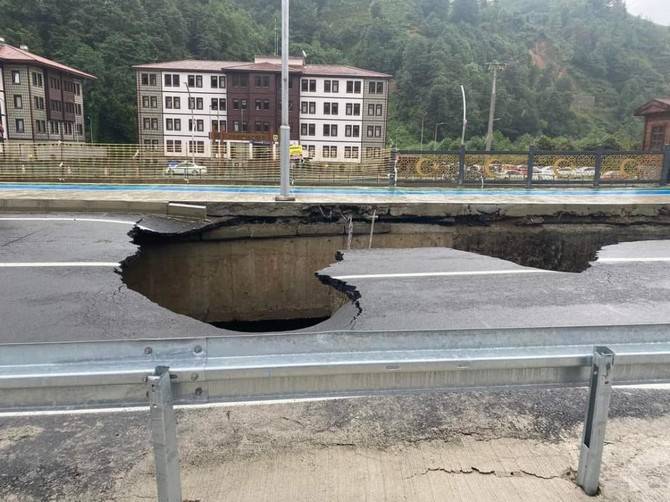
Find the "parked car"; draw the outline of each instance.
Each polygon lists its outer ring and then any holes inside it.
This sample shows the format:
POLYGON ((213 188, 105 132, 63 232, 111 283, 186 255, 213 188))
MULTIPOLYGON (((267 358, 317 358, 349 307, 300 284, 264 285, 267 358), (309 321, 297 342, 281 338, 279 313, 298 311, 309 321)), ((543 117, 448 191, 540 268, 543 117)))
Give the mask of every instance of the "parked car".
POLYGON ((586 177, 584 178, 593 177, 595 174, 595 169, 594 167, 586 166, 582 166, 584 167, 579 167, 575 170, 577 175, 581 177, 586 177))
POLYGON ((180 162, 174 161, 169 161, 167 166, 164 172, 165 175, 199 175, 201 176, 207 173, 207 166, 199 165, 191 161, 184 161, 180 162))

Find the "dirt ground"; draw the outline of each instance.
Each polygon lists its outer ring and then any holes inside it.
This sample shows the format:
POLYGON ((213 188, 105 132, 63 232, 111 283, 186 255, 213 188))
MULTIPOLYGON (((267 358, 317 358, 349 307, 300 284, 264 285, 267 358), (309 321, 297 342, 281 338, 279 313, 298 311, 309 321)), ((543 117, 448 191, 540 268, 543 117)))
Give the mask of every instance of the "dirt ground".
MULTIPOLYGON (((573 484, 587 393, 586 389, 498 392, 450 393, 261 405, 248 405, 178 411, 178 428, 184 501, 234 501, 558 501, 601 500, 614 501, 670 501, 670 391, 660 390, 616 389, 613 393, 599 497, 588 498, 573 484)), ((0 501, 134 501, 155 499, 152 452, 150 448, 147 414, 138 412, 92 415, 0 418, 0 501)))

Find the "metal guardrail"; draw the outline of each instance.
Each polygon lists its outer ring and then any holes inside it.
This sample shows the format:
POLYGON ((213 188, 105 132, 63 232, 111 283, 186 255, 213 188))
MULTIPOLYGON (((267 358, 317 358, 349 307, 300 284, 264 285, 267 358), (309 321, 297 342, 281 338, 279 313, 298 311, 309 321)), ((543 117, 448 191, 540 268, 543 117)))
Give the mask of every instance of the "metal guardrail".
POLYGON ((174 404, 252 401, 292 398, 369 395, 434 390, 543 386, 590 386, 591 392, 586 418, 577 481, 589 495, 597 492, 611 382, 619 384, 670 382, 670 325, 406 332, 341 332, 272 334, 153 340, 20 344, 0 345, 0 412, 52 409, 68 410, 149 405, 159 498, 162 502, 181 500, 174 404))

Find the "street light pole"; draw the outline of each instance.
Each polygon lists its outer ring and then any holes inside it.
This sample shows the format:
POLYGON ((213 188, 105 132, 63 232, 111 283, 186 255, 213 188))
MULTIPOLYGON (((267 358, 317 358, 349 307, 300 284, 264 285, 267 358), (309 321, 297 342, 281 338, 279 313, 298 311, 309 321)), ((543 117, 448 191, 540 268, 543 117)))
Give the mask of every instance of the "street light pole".
POLYGON ((461 89, 463 106, 463 123, 461 141, 462 148, 465 144, 465 136, 467 124, 467 108, 465 90, 463 85, 460 85, 461 89))
POLYGON ((290 167, 289 149, 290 137, 289 112, 289 4, 289 0, 282 0, 282 20, 281 75, 282 79, 281 86, 281 102, 282 106, 281 115, 282 121, 280 129, 280 193, 275 199, 279 201, 291 201, 296 199, 289 194, 290 167))
POLYGON ((195 120, 194 110, 195 106, 195 101, 191 99, 190 87, 187 80, 186 87, 188 95, 188 105, 191 110, 191 147, 190 147, 192 155, 192 162, 195 166, 195 125, 196 127, 195 120))
POLYGON ((497 74, 499 70, 503 70, 506 66, 504 63, 494 62, 488 65, 493 72, 492 88, 491 95, 489 115, 487 135, 486 138, 486 151, 490 151, 492 146, 493 136, 493 125, 495 113, 497 93, 497 74))

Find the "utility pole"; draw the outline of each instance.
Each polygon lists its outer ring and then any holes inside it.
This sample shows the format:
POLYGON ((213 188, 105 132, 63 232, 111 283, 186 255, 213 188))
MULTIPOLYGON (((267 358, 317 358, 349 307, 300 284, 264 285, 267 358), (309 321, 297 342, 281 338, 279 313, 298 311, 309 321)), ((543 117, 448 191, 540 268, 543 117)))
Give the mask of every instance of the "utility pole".
POLYGON ((281 101, 282 109, 281 111, 282 121, 280 129, 280 194, 274 199, 278 201, 291 201, 296 199, 289 195, 290 169, 289 145, 290 141, 289 108, 289 0, 282 0, 282 37, 281 72, 282 80, 281 85, 281 101))
POLYGON ((486 151, 490 151, 491 149, 493 138, 493 127, 496 104, 496 97, 497 75, 498 71, 502 71, 506 67, 506 63, 492 62, 487 64, 489 70, 492 70, 493 74, 491 97, 489 114, 488 129, 486 139, 486 151))

